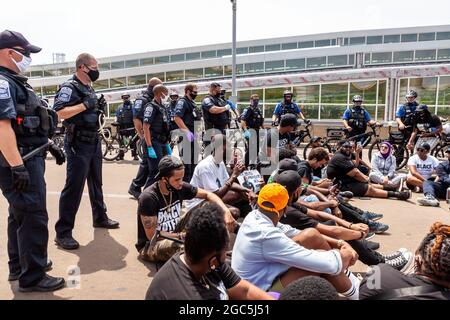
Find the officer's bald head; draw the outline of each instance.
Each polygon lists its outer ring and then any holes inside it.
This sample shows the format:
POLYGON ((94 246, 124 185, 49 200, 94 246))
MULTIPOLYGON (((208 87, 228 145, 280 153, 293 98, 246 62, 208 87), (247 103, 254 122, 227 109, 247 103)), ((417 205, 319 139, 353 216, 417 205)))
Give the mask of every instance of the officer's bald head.
POLYGON ((157 84, 153 89, 153 93, 155 97, 155 98, 159 99, 163 94, 166 95, 168 95, 168 88, 162 84, 157 84))

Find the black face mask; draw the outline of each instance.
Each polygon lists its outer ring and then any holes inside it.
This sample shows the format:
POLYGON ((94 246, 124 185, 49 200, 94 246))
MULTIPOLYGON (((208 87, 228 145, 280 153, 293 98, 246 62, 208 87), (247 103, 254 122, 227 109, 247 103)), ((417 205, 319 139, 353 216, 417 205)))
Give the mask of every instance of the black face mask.
POLYGON ((221 98, 221 93, 219 92, 215 94, 216 99, 217 98, 221 98))
POLYGON ((127 99, 128 100, 124 100, 124 105, 130 105, 131 103, 131 101, 127 99))
POLYGON ((175 192, 178 190, 175 188, 169 183, 168 179, 164 179, 166 186, 167 190, 170 192, 175 192))
POLYGON ((94 82, 97 80, 98 80, 100 74, 98 70, 89 69, 88 67, 89 71, 88 73, 87 71, 87 74, 91 81, 94 82))
POLYGON ((195 100, 197 96, 198 95, 191 92, 190 94, 189 94, 192 100, 195 100))
POLYGON ((259 100, 253 100, 251 104, 252 109, 253 108, 257 108, 259 104, 259 100))

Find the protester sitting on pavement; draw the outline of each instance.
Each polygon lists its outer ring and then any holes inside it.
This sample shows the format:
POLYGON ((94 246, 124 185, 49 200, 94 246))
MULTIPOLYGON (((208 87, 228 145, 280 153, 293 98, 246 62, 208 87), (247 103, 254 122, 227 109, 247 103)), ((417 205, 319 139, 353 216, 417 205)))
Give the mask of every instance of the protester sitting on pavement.
POLYGON ((370 180, 372 183, 379 184, 385 186, 389 186, 397 189, 402 187, 403 181, 407 181, 406 180, 407 175, 402 173, 396 173, 397 166, 396 157, 392 154, 393 150, 392 146, 389 142, 385 141, 380 144, 380 151, 374 154, 371 163, 372 167, 372 171, 369 175, 370 180))
MULTIPOLYGON (((166 156, 160 162, 158 166, 158 172, 155 178, 156 182, 146 189, 144 191, 139 198, 137 212, 140 218, 140 223, 138 223, 138 240, 136 247, 140 254, 139 257, 144 260, 152 262, 166 261, 176 252, 181 249, 181 244, 175 241, 164 239, 161 236, 183 240, 182 228, 183 224, 181 208, 183 200, 198 198, 213 202, 222 207, 224 211, 225 215, 224 219, 230 231, 234 230, 236 222, 232 216, 230 211, 218 196, 212 193, 183 182, 184 172, 184 164, 180 159, 170 156, 166 156)), ((187 212, 184 218, 190 216, 187 212)))
POLYGON ((363 196, 381 198, 385 198, 392 197, 401 200, 405 200, 409 199, 411 195, 409 191, 392 191, 382 190, 383 186, 369 184, 369 177, 361 173, 355 165, 355 164, 351 159, 351 144, 345 141, 340 148, 329 162, 327 168, 327 175, 329 179, 335 179, 340 182, 342 191, 351 191, 356 196, 363 196))
POLYGON ((314 180, 313 171, 324 166, 328 163, 329 159, 329 155, 328 151, 323 148, 319 147, 310 151, 307 161, 301 161, 298 165, 297 171, 301 177, 304 184, 308 185, 310 189, 318 191, 325 195, 329 195, 329 189, 333 183, 327 179, 314 180))
POLYGON ((415 258, 414 271, 412 274, 406 275, 398 271, 387 265, 381 264, 373 269, 373 273, 367 275, 367 277, 362 281, 360 289, 360 298, 365 299, 390 300, 388 299, 405 300, 450 300, 450 226, 437 222, 432 225, 429 232, 423 240, 416 252, 415 258))
POLYGON ((160 269, 153 279, 146 295, 146 300, 226 300, 230 299, 241 300, 269 300, 273 299, 270 295, 247 281, 241 279, 225 261, 227 251, 229 244, 229 237, 223 217, 223 210, 215 204, 208 203, 201 207, 194 209, 192 216, 186 226, 185 244, 184 251, 176 254, 160 269))
POLYGON ((424 138, 428 144, 433 148, 437 145, 439 141, 439 137, 443 129, 442 123, 440 119, 437 115, 431 113, 426 105, 420 105, 416 110, 414 114, 412 128, 413 126, 413 131, 409 139, 407 147, 411 150, 413 150, 417 135, 421 135, 417 141, 418 146, 424 142, 424 138))
POLYGON ((428 143, 422 143, 417 149, 417 153, 409 158, 407 165, 408 165, 409 171, 406 182, 408 188, 416 192, 421 192, 423 189, 423 185, 424 181, 431 180, 435 180, 432 176, 435 172, 436 167, 439 165, 439 161, 433 156, 429 155, 431 147, 428 143))
POLYGON ((417 202, 424 206, 431 206, 435 207, 439 206, 439 202, 436 198, 443 199, 447 199, 447 190, 450 186, 450 147, 446 149, 446 153, 448 160, 442 162, 438 165, 436 169, 436 173, 438 177, 437 182, 427 180, 423 182, 424 198, 418 198, 417 202))
POLYGON ((399 270, 403 270, 409 266, 413 257, 411 253, 402 248, 395 252, 387 255, 382 255, 369 247, 368 242, 363 239, 367 236, 368 230, 367 225, 344 221, 337 225, 332 219, 323 223, 308 216, 306 208, 296 203, 302 191, 301 183, 301 179, 297 172, 293 171, 285 171, 275 177, 273 181, 287 188, 289 196, 289 201, 285 215, 280 220, 281 223, 289 225, 294 228, 301 230, 309 228, 314 228, 323 235, 337 240, 341 239, 347 241, 357 253, 360 261, 367 265, 376 265, 380 263, 387 263, 399 270))
POLYGON ((289 198, 286 188, 274 182, 263 187, 258 195, 258 208, 247 215, 243 222, 237 235, 233 250, 232 267, 238 275, 266 291, 282 292, 285 287, 299 278, 310 275, 322 275, 334 285, 338 292, 351 299, 358 299, 359 280, 351 274, 346 275, 346 269, 355 263, 358 257, 355 251, 344 241, 333 243, 333 249, 323 236, 316 229, 307 229, 300 231, 278 221, 285 214, 289 198))
POLYGON ((282 293, 279 300, 339 300, 339 296, 336 290, 330 282, 323 278, 316 276, 308 276, 297 280, 291 283, 282 293))
POLYGON ((271 157, 273 153, 277 150, 284 148, 296 151, 295 147, 292 143, 291 133, 295 131, 298 125, 297 118, 294 114, 286 114, 281 117, 280 125, 276 128, 273 128, 268 131, 263 149, 266 153, 267 157, 271 157), (277 143, 271 139, 278 139, 277 143))
MULTIPOLYGON (((371 170, 371 165, 367 163, 363 160, 363 149, 362 145, 351 140, 350 144, 352 145, 351 154, 351 158, 360 172, 367 176, 370 174, 371 170)), ((345 142, 340 142, 340 146, 341 145, 345 142)))
MULTIPOLYGON (((234 217, 238 218, 241 212, 234 206, 241 202, 252 203, 256 202, 256 196, 253 191, 240 185, 237 181, 238 176, 244 171, 245 167, 243 163, 238 163, 233 169, 231 177, 228 174, 224 160, 227 153, 227 141, 225 135, 219 134, 213 137, 211 146, 214 147, 213 153, 198 163, 195 169, 190 184, 195 187, 201 188, 207 191, 212 192, 222 199, 223 202, 228 205, 234 217)), ((191 209, 203 201, 199 199, 194 199, 186 202, 186 208, 191 209)))

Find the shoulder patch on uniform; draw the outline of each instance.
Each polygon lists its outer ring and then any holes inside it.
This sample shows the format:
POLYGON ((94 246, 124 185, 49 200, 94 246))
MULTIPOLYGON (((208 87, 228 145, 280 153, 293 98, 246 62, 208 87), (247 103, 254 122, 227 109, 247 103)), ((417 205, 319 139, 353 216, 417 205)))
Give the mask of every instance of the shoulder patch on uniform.
POLYGON ((204 99, 204 103, 207 104, 213 104, 213 102, 211 98, 208 97, 204 99))
POLYGON ((145 118, 150 118, 152 116, 153 110, 153 106, 150 105, 146 107, 144 115, 145 118))
POLYGON ((0 80, 0 99, 10 99, 11 97, 9 85, 8 81, 4 80, 0 80))
POLYGON ((58 95, 57 99, 62 102, 69 102, 73 91, 70 87, 62 87, 59 92, 58 95))
POLYGON ((144 101, 140 100, 136 100, 133 106, 134 106, 134 109, 139 110, 140 110, 142 106, 142 102, 144 101))

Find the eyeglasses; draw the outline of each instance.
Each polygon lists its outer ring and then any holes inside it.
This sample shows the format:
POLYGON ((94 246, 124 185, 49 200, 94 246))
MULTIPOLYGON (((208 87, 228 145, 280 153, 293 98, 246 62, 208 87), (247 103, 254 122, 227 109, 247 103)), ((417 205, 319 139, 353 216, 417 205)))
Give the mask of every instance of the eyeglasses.
POLYGON ((30 57, 31 52, 28 50, 23 49, 19 48, 10 48, 13 50, 21 54, 26 57, 30 57))

